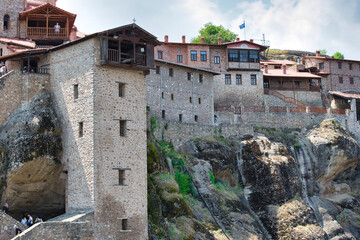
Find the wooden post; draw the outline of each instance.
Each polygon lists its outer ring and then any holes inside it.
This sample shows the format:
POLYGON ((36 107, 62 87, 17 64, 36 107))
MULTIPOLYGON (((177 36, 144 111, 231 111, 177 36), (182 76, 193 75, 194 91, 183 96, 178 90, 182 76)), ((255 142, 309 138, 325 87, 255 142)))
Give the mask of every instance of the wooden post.
POLYGON ((48 38, 49 27, 48 24, 48 12, 46 15, 46 38, 48 38))
POLYGON ((28 39, 28 14, 26 17, 26 36, 28 39))
POLYGON ((292 77, 292 90, 295 91, 294 79, 292 77))
POLYGON ((121 63, 121 39, 119 35, 118 38, 118 51, 119 59, 119 63, 121 63))
POLYGON ((65 34, 66 32, 66 37, 69 37, 69 17, 67 17, 66 20, 66 29, 65 34))
POLYGON ((27 72, 30 72, 30 54, 28 54, 28 59, 27 68, 27 72))
POLYGON ((135 64, 136 62, 136 46, 135 39, 133 39, 134 43, 133 41, 133 51, 134 57, 133 55, 134 59, 133 63, 135 64))

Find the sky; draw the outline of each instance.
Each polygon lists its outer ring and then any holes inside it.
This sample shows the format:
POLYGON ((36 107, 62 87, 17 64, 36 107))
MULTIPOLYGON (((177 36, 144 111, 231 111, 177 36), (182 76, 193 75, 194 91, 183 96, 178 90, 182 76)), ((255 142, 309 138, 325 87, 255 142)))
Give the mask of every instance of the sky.
POLYGON ((321 49, 326 49, 328 55, 332 55, 337 51, 341 52, 348 59, 360 60, 360 48, 358 44, 360 37, 360 0, 348 0, 344 1, 336 0, 130 0, 126 1, 122 0, 57 0, 57 6, 78 15, 75 24, 80 31, 88 34, 132 23, 135 17, 137 24, 163 41, 165 35, 169 35, 169 42, 181 42, 181 36, 185 34, 187 42, 198 35, 198 31, 205 23, 210 22, 216 25, 222 25, 237 34, 241 40, 245 38, 244 30, 239 30, 239 25, 245 21, 246 39, 261 39, 264 33, 266 40, 270 40, 270 48, 275 49, 314 51, 321 49))

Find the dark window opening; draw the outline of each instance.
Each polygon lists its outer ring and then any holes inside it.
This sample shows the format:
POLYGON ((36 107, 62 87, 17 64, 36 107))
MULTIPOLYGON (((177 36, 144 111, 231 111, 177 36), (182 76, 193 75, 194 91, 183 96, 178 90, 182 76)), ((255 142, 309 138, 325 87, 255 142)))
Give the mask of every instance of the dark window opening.
POLYGON ((119 97, 125 97, 125 84, 123 83, 118 83, 118 91, 119 97))
POLYGON ((189 97, 189 102, 192 103, 192 97, 189 97))
POLYGON ((119 181, 119 185, 125 185, 125 170, 118 170, 119 177, 118 175, 119 179, 118 178, 119 181))
POLYGON ((5 31, 9 29, 10 25, 10 19, 9 15, 5 15, 3 19, 3 30, 5 31))
POLYGON ((174 94, 171 94, 171 100, 174 100, 174 94))
POLYGON ((182 114, 179 114, 179 122, 182 122, 182 114))
POLYGON ((342 62, 338 62, 338 69, 342 69, 342 62))
POLYGON ((349 70, 352 70, 352 63, 349 63, 349 70))
POLYGON ((201 74, 199 74, 199 82, 202 83, 203 81, 203 75, 201 74))
POLYGON ((220 57, 219 56, 215 56, 214 59, 214 63, 216 64, 220 64, 220 57))
POLYGON ((343 83, 343 77, 339 77, 339 83, 343 83))
POLYGON ((158 51, 158 59, 163 59, 163 52, 162 51, 158 51))
POLYGON ((350 84, 354 84, 354 80, 351 76, 350 80, 350 84))
POLYGON ((230 49, 228 54, 229 62, 253 62, 258 63, 259 61, 259 52, 256 50, 246 50, 230 49))
POLYGON ((242 85, 242 75, 238 74, 236 76, 236 85, 242 85))
POLYGON ((169 68, 169 76, 172 77, 173 77, 173 69, 171 68, 169 68))
POLYGON ((274 69, 281 69, 281 65, 274 65, 274 69))
POLYGON ((79 86, 80 85, 77 84, 73 85, 74 95, 74 99, 78 99, 79 93, 79 86))
POLYGON ((161 98, 164 99, 164 92, 161 93, 161 98))
POLYGON ((178 63, 182 63, 183 61, 183 56, 181 55, 177 55, 177 61, 178 63))
POLYGON ((165 110, 162 110, 162 119, 165 119, 165 110))
POLYGON ((198 116, 196 114, 194 117, 195 122, 198 122, 198 116))
POLYGON ((300 81, 296 81, 294 82, 295 84, 295 88, 300 88, 300 81))
POLYGON ((0 48, 0 56, 4 55, 3 54, 3 50, 4 49, 0 48))
POLYGON ((120 120, 120 129, 119 133, 120 131, 120 136, 123 137, 127 136, 126 135, 126 120, 120 120))
POLYGON ((251 75, 251 85, 257 85, 257 82, 256 75, 251 75))
POLYGON ((193 50, 191 52, 191 61, 197 61, 197 51, 193 50))
POLYGON ((79 122, 78 125, 78 129, 79 127, 78 131, 79 137, 83 137, 83 122, 79 122))
POLYGON ((319 69, 324 69, 324 63, 320 63, 319 65, 319 69))
POLYGON ((203 61, 207 61, 207 52, 205 51, 200 51, 200 60, 203 61))
POLYGON ((156 66, 156 74, 160 74, 160 66, 156 66))
POLYGON ((231 75, 229 74, 225 74, 225 84, 227 85, 231 85, 231 75))
POLYGON ((201 98, 198 98, 198 103, 201 104, 201 98))
POLYGON ((187 74, 187 78, 190 82, 191 78, 191 73, 189 71, 187 74))
POLYGON ((128 230, 128 219, 122 219, 122 230, 128 230))
POLYGON ((229 62, 239 62, 239 54, 238 50, 231 50, 230 48, 229 53, 229 62))

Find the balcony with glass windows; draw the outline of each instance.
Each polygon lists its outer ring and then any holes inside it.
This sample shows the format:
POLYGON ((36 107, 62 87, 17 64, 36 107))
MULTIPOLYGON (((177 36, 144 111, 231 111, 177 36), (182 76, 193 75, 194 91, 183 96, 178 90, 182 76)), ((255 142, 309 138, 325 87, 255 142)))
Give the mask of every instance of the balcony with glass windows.
POLYGON ((234 49, 229 49, 228 52, 228 67, 227 65, 228 70, 251 70, 260 71, 260 67, 259 52, 258 50, 254 50, 234 49))

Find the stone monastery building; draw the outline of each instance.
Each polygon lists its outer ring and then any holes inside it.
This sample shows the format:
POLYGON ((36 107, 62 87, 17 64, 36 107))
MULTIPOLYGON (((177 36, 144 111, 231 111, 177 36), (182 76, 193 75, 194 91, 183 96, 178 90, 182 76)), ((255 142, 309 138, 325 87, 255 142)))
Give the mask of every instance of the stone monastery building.
MULTIPOLYGON (((358 106, 360 101, 360 61, 341 60, 319 55, 304 57, 301 63, 284 60, 269 60, 265 58, 268 47, 238 38, 233 42, 223 43, 220 37, 217 44, 205 44, 204 38, 200 44, 187 43, 184 35, 181 42, 170 42, 167 35, 162 43, 154 36, 134 23, 88 35, 79 32, 75 25, 76 15, 56 7, 56 0, 0 0, 0 61, 7 66, 7 73, 0 77, 0 124, 6 123, 8 117, 23 103, 43 92, 50 92, 55 110, 59 117, 62 129, 63 151, 61 159, 64 190, 60 189, 65 197, 59 207, 66 213, 54 219, 38 224, 22 233, 15 239, 59 239, 54 236, 66 236, 70 239, 81 237, 87 239, 147 239, 147 181, 146 148, 147 116, 156 118, 160 123, 164 140, 179 141, 179 137, 170 134, 172 125, 178 127, 177 131, 186 133, 186 138, 193 138, 208 128, 211 133, 216 126, 231 129, 239 129, 243 126, 290 127, 303 127, 316 123, 325 118, 334 117, 359 137, 358 106), (165 123, 169 127, 169 131, 162 127, 165 123)), ((11 229, 0 233, 0 238, 13 236, 12 226, 14 219, 0 220, 0 224, 11 229)), ((26 199, 20 200, 17 205, 26 205, 26 199)), ((9 209, 18 207, 9 202, 9 209)), ((8 200, 3 198, 2 205, 8 200)))

